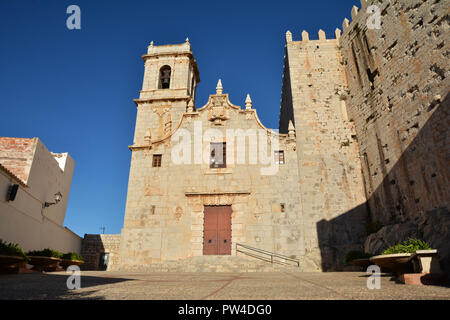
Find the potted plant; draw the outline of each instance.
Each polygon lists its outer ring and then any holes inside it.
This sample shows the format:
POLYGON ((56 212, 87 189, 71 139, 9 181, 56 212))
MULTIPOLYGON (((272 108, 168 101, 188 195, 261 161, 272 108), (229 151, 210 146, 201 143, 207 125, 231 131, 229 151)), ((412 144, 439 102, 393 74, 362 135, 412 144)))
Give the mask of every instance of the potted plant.
POLYGON ((62 260, 60 264, 64 269, 66 269, 71 265, 80 265, 84 263, 84 258, 80 254, 72 252, 68 252, 70 253, 63 254, 61 258, 62 258, 62 260))
POLYGON ((21 265, 28 261, 28 257, 24 252, 17 244, 3 242, 0 238, 0 273, 17 273, 19 270, 21 265))
POLYGON ((36 251, 31 251, 27 253, 30 260, 29 264, 33 265, 35 270, 44 271, 56 271, 58 267, 61 260, 62 253, 48 248, 42 250, 36 251))
POLYGON ((370 261, 385 270, 394 272, 398 274, 412 272, 413 270, 413 266, 411 260, 414 253, 419 250, 427 250, 431 249, 429 245, 423 241, 419 239, 409 238, 409 239, 390 247, 383 251, 381 255, 370 258, 370 261))
POLYGON ((364 268, 367 268, 370 264, 370 260, 368 259, 372 256, 370 254, 360 251, 356 250, 352 250, 347 253, 345 258, 344 261, 345 264, 350 264, 364 268))

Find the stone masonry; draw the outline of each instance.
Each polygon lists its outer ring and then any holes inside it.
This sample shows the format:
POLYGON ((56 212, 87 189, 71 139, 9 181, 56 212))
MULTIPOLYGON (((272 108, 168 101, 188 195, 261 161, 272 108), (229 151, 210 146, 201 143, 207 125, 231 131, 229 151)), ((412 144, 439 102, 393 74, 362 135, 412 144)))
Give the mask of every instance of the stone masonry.
POLYGON ((143 86, 136 103, 137 115, 131 162, 125 217, 118 252, 111 261, 110 270, 181 270, 193 270, 212 261, 222 261, 224 269, 233 259, 203 257, 205 206, 231 206, 231 255, 236 255, 236 243, 283 254, 299 260, 302 271, 343 270, 343 257, 350 250, 364 250, 374 254, 410 236, 421 237, 440 251, 443 268, 450 271, 450 222, 448 210, 449 188, 448 93, 449 85, 448 64, 449 10, 445 0, 408 0, 370 1, 362 0, 360 9, 354 6, 351 12, 352 21, 344 19, 343 30, 337 29, 332 40, 320 29, 316 40, 310 39, 308 32, 302 31, 301 40, 294 40, 289 30, 286 37, 279 133, 263 126, 248 95, 244 108, 232 104, 219 79, 216 90, 203 107, 197 107, 195 93, 200 77, 188 38, 183 44, 156 46, 152 41, 144 57, 145 67, 143 86), (251 149, 263 141, 267 143, 269 159, 282 150, 284 160, 273 174, 262 174, 271 164, 247 161, 260 149, 251 149), (211 143, 227 143, 226 167, 213 169, 201 155, 211 155, 211 143), (382 228, 369 235, 367 226, 378 223, 382 228), (238 140, 244 141, 245 151, 237 147, 238 140), (368 21, 376 22, 377 17, 380 25, 369 27, 368 21), (244 154, 245 162, 235 161, 244 154), (235 136, 226 135, 231 128, 235 136), (256 133, 262 130, 264 139, 256 133))
MULTIPOLYGON (((286 132, 289 120, 295 124, 300 190, 300 198, 305 228, 305 244, 306 256, 311 263, 318 268, 326 270, 342 266, 346 252, 358 248, 364 236, 364 223, 367 218, 364 189, 354 126, 347 117, 345 94, 347 87, 346 77, 339 48, 339 39, 326 39, 325 33, 320 29, 318 40, 310 40, 307 31, 302 32, 302 41, 293 41, 291 32, 286 33, 286 52, 283 78, 282 99, 280 114, 280 132, 286 132), (330 224, 328 221, 352 211, 352 218, 337 224, 330 224)), ((340 36, 340 31, 336 30, 336 38, 340 36)))
POLYGON ((114 267, 118 261, 118 254, 120 243, 120 234, 85 234, 82 243, 81 252, 80 252, 84 259, 85 263, 80 266, 84 270, 99 270, 99 266, 101 258, 103 254, 108 253, 109 255, 109 259, 108 268, 114 267))
POLYGON ((378 234, 371 235, 366 243, 366 250, 376 255, 387 246, 395 244, 412 235, 423 239, 439 250, 444 268, 450 273, 450 215, 448 210, 450 197, 449 176, 450 144, 448 130, 450 121, 448 92, 450 87, 449 60, 449 6, 447 1, 401 0, 362 2, 362 9, 352 8, 352 22, 344 21, 340 45, 348 81, 348 115, 354 123, 358 140, 371 221, 378 221, 385 226, 378 234), (380 29, 368 29, 366 22, 370 15, 366 12, 371 4, 376 4, 379 10, 381 23, 380 29), (395 232, 387 239, 385 229, 400 230, 404 232, 395 232), (376 242, 384 244, 384 248, 374 246, 376 242))

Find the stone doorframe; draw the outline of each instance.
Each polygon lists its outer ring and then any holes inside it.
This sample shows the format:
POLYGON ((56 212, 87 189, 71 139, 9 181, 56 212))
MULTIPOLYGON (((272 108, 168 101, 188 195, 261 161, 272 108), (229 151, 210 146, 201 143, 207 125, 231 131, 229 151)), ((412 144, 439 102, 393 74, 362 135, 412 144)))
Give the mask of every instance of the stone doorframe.
POLYGON ((248 213, 248 203, 250 192, 246 191, 239 191, 235 192, 185 192, 188 202, 188 207, 191 212, 191 256, 203 256, 203 240, 204 206, 226 205, 230 205, 232 210, 231 219, 231 227, 232 231, 231 240, 232 244, 231 249, 231 256, 236 254, 235 242, 245 242, 245 227, 244 225, 246 213, 248 213))

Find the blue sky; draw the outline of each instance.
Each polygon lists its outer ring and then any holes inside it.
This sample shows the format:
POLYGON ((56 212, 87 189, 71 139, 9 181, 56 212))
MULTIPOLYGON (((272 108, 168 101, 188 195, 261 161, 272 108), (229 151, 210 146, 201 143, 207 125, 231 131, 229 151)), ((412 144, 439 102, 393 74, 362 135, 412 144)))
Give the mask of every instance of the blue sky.
POLYGON ((205 104, 209 94, 214 93, 218 78, 222 79, 224 89, 233 104, 244 106, 245 95, 249 92, 264 126, 278 128, 285 35, 286 30, 291 30, 294 40, 299 40, 302 29, 308 30, 311 39, 317 39, 317 32, 321 27, 329 37, 334 37, 335 27, 341 28, 344 17, 350 18, 350 11, 353 5, 360 5, 360 0, 274 1, 144 1, 57 0, 51 1, 0 0, 0 136, 15 137, 38 137, 52 152, 68 152, 76 162, 68 207, 64 224, 82 237, 85 233, 100 233, 100 227, 105 225, 105 233, 120 233, 123 224, 131 153, 127 146, 132 144, 136 113, 135 100, 141 88, 144 68, 141 57, 152 40, 158 45, 183 42, 188 36, 199 68, 201 81, 197 90, 197 108, 205 104), (66 26, 66 8, 73 3, 81 8, 81 30, 68 30, 66 26))

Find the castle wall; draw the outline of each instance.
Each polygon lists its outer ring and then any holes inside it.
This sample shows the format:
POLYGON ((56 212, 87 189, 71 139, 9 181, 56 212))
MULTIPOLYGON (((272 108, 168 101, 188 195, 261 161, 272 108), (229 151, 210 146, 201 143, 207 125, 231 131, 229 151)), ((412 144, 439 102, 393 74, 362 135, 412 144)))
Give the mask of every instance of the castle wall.
POLYGON ((346 110, 345 92, 347 88, 346 77, 339 49, 339 42, 335 39, 326 39, 325 32, 319 31, 319 40, 310 40, 308 33, 303 32, 301 41, 292 41, 292 36, 289 31, 286 36, 287 40, 282 93, 282 102, 280 118, 280 130, 286 130, 286 123, 291 119, 295 125, 296 135, 299 179, 300 185, 299 191, 305 226, 305 249, 310 263, 324 270, 342 268, 344 256, 347 251, 360 248, 364 235, 364 223, 367 217, 364 188, 361 173, 361 166, 358 154, 358 146, 352 122, 348 121, 346 110), (338 220, 334 219, 345 214, 348 219, 338 220))
MULTIPOLYGON (((450 197, 448 164, 450 160, 448 126, 450 121, 448 92, 450 85, 448 66, 449 42, 449 10, 447 1, 392 0, 388 1, 362 1, 364 7, 358 11, 355 7, 352 12, 353 20, 348 26, 344 21, 344 30, 340 41, 345 69, 347 74, 349 92, 347 105, 349 116, 354 122, 359 143, 365 182, 372 220, 387 225, 410 222, 415 222, 406 234, 416 233, 440 249, 442 255, 450 257, 450 247, 448 210, 450 197), (368 29, 366 22, 370 15, 365 12, 370 4, 376 4, 379 8, 381 23, 380 29, 368 29)), ((369 244, 365 246, 370 250, 375 248, 369 244)), ((403 240, 395 237, 393 241, 403 240)))

